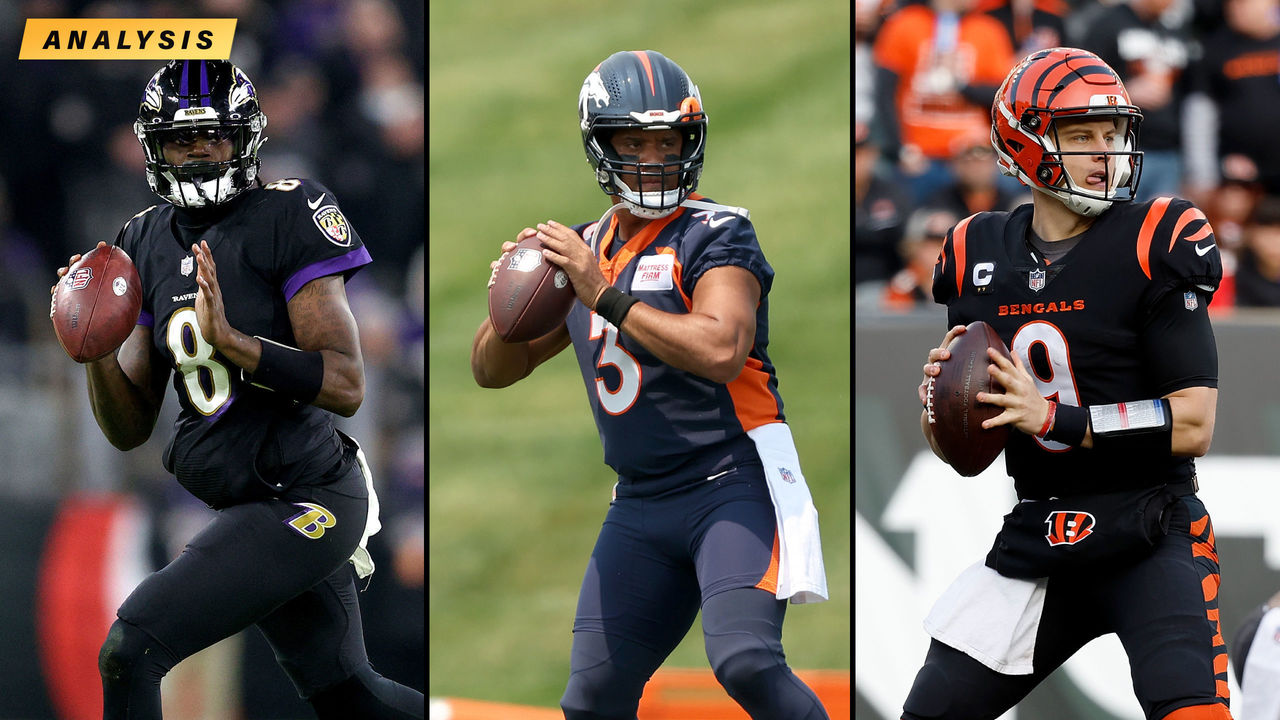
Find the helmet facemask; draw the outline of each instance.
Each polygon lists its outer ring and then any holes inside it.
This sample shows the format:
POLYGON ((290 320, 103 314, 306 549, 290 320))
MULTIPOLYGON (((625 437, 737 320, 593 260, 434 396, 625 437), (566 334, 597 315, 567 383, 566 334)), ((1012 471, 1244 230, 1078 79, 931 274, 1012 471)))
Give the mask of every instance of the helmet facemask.
POLYGON ((1061 201, 1068 209, 1085 216, 1098 216, 1116 202, 1134 201, 1141 173, 1142 153, 1136 149, 1141 110, 1130 103, 1126 89, 1115 72, 1093 53, 1073 48, 1050 48, 1030 54, 1010 72, 997 92, 992 107, 991 138, 1001 173, 1019 178, 1025 185, 1061 201), (1114 140, 1107 149, 1066 150, 1059 127, 1066 123, 1110 119, 1115 125, 1114 140), (1095 190, 1077 183, 1067 171, 1062 159, 1079 155, 1105 159, 1101 189, 1095 190))
POLYGON ((265 140, 266 115, 261 112, 253 85, 241 70, 226 61, 174 61, 156 73, 146 88, 134 131, 144 150, 146 173, 151 190, 176 206, 188 209, 212 207, 229 201, 257 181, 260 164, 258 152, 265 140), (166 142, 188 145, 201 133, 208 142, 230 142, 232 151, 226 160, 202 162, 172 162, 163 155, 166 142))
POLYGON ((633 215, 650 219, 663 217, 674 211, 697 186, 703 167, 703 148, 705 140, 705 120, 689 120, 687 115, 677 114, 677 123, 635 124, 601 123, 589 132, 588 147, 600 157, 595 169, 597 181, 607 194, 617 195, 633 215), (680 133, 681 147, 679 155, 666 155, 661 163, 641 163, 638 156, 620 154, 613 145, 612 137, 618 130, 635 128, 646 132, 673 129, 680 133), (644 190, 647 181, 656 181, 661 189, 644 190))

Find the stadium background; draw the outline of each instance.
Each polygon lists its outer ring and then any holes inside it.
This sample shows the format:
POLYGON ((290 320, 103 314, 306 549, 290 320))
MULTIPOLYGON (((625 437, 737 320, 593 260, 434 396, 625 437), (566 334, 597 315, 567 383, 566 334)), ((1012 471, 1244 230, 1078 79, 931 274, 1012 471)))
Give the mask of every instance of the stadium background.
MULTIPOLYGON (((49 285, 68 256, 113 238, 126 219, 161 200, 147 190, 140 148, 130 129, 143 88, 160 61, 17 62, 18 44, 26 17, 239 17, 231 58, 254 80, 269 122, 262 160, 265 181, 301 175, 332 188, 375 260, 347 286, 360 329, 369 389, 359 414, 341 424, 367 448, 382 502, 383 530, 369 542, 379 569, 362 599, 369 654, 380 672, 425 690, 424 395, 424 17, 422 3, 386 0, 331 1, 79 2, 0 0, 0 138, 0 424, 0 719, 101 718, 95 655, 117 606, 142 577, 174 556, 211 513, 161 469, 160 456, 177 410, 172 391, 150 442, 124 454, 109 447, 88 411, 83 372, 58 347, 48 320, 49 285)), ((312 718, 256 630, 251 629, 178 666, 165 682, 166 718, 312 718)))
MULTIPOLYGON (((709 117, 707 162, 700 190, 715 200, 747 207, 777 277, 771 296, 771 356, 779 370, 780 389, 821 521, 831 601, 814 606, 790 606, 783 636, 792 667, 848 669, 850 652, 849 447, 850 38, 848 4, 836 0, 612 3, 555 0, 541 3, 431 3, 428 21, 430 64, 430 388, 430 693, 556 707, 567 676, 573 614, 582 574, 605 511, 614 478, 603 461, 573 354, 565 352, 512 389, 483 391, 472 381, 467 358, 474 331, 486 312, 485 281, 499 245, 527 225, 550 218, 571 224, 599 216, 608 203, 593 180, 576 123, 576 96, 586 72, 617 49, 658 49, 681 64, 699 85, 709 117)), ((667 665, 708 670, 698 623, 667 665)))

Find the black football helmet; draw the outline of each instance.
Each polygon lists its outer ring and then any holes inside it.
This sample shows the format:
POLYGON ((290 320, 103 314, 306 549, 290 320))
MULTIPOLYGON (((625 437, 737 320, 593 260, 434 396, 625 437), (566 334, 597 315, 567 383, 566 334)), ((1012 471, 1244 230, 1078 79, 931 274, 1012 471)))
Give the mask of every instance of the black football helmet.
POLYGON ((631 214, 647 218, 659 218, 670 214, 696 189, 703 167, 707 122, 698 89, 681 67, 655 50, 616 52, 597 66, 585 79, 579 95, 580 128, 586 153, 601 188, 606 194, 619 196, 631 214), (680 159, 672 162, 638 164, 639 176, 662 180, 664 189, 669 176, 677 175, 676 189, 646 192, 628 186, 621 177, 623 164, 638 165, 623 160, 610 143, 612 132, 624 128, 655 130, 675 129, 683 135, 680 159))
POLYGON ((189 208, 211 207, 228 201, 255 183, 260 165, 258 150, 266 139, 263 135, 267 120, 260 107, 256 90, 247 76, 236 66, 226 60, 195 60, 191 61, 172 61, 155 73, 145 89, 134 130, 144 149, 148 182, 152 191, 178 207, 189 208), (162 150, 166 141, 189 142, 201 133, 212 141, 231 140, 233 147, 232 158, 223 162, 206 162, 175 165, 166 161, 162 150))

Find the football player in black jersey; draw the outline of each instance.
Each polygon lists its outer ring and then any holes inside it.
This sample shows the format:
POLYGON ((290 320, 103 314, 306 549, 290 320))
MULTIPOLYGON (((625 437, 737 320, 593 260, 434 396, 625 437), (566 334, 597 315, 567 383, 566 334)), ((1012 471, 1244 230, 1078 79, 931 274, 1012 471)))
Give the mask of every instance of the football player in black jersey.
POLYGON ((424 695, 377 675, 365 653, 355 581, 373 572, 364 543, 379 528, 377 500, 359 444, 335 429, 330 412, 351 417, 363 401, 364 377, 357 327, 345 296, 344 281, 371 259, 330 190, 310 180, 289 179, 261 184, 258 153, 266 123, 253 85, 241 70, 227 61, 173 61, 161 68, 146 86, 135 128, 144 149, 149 186, 168 203, 138 212, 120 231, 115 242, 135 261, 143 287, 142 313, 134 330, 117 352, 85 365, 93 414, 110 442, 124 451, 141 445, 153 431, 170 374, 182 409, 162 462, 186 489, 219 512, 177 558, 142 582, 121 606, 99 654, 105 718, 161 718, 160 679, 181 659, 255 624, 272 646, 278 661, 320 718, 424 718, 424 695))
MULTIPOLYGON (((934 272, 933 298, 947 306, 949 331, 928 357, 919 391, 922 403, 953 338, 978 319, 991 324, 1011 350, 1012 362, 992 350, 990 374, 1006 391, 976 397, 1004 409, 983 427, 1012 426, 1004 457, 1020 502, 1008 515, 988 557, 966 570, 935 605, 924 625, 934 639, 904 706, 903 718, 995 718, 1010 708, 1084 644, 1103 634, 1116 633, 1128 654, 1135 692, 1148 719, 1201 720, 1229 718, 1226 654, 1218 620, 1219 569, 1210 518, 1197 496, 1194 458, 1207 453, 1213 433, 1217 393, 1217 353, 1207 308, 1222 274, 1213 231, 1203 213, 1186 200, 1168 197, 1132 203, 1142 168, 1136 133, 1142 117, 1113 70, 1091 52, 1056 47, 1031 54, 1009 72, 992 106, 992 140, 1001 170, 1034 189, 1033 202, 1010 212, 983 212, 961 221, 949 232, 934 272)), ((926 440, 942 459, 926 413, 920 419, 926 440)))

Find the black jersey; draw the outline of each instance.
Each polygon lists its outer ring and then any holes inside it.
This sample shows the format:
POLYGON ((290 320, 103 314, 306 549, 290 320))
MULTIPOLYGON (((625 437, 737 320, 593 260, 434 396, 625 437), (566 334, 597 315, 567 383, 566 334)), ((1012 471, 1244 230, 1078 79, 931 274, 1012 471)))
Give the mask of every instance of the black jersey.
POLYGON ((199 333, 195 308, 196 266, 190 247, 207 240, 214 259, 228 323, 238 331, 296 347, 286 302, 312 279, 340 273, 347 277, 372 260, 357 233, 343 215, 331 191, 310 180, 287 179, 247 190, 226 205, 199 213, 177 210, 172 205, 154 206, 133 217, 121 230, 115 242, 135 261, 143 288, 142 312, 138 322, 152 327, 154 351, 175 369, 173 382, 181 407, 173 438, 164 454, 164 466, 194 495, 214 508, 276 495, 293 484, 319 484, 342 458, 342 445, 329 413, 310 405, 299 405, 279 395, 243 382, 240 369, 211 347, 199 333))
MULTIPOLYGON (((1186 200, 1163 197, 1145 203, 1118 203, 1098 217, 1067 254, 1050 265, 1027 241, 1033 206, 1024 205, 1011 212, 978 213, 957 224, 947 236, 934 273, 934 300, 947 305, 949 326, 982 320, 990 324, 1029 370, 1044 397, 1069 405, 1085 406, 1154 398, 1192 386, 1217 387, 1217 358, 1206 309, 1221 277, 1221 263, 1213 231, 1203 213, 1186 200), (1168 337, 1184 335, 1178 329, 1190 325, 1199 328, 1197 347, 1170 346, 1168 337)), ((1006 447, 1006 466, 1022 499, 1151 486, 1189 479, 1194 472, 1193 460, 1153 448, 1119 452, 1071 447, 1014 431, 1006 447)))

